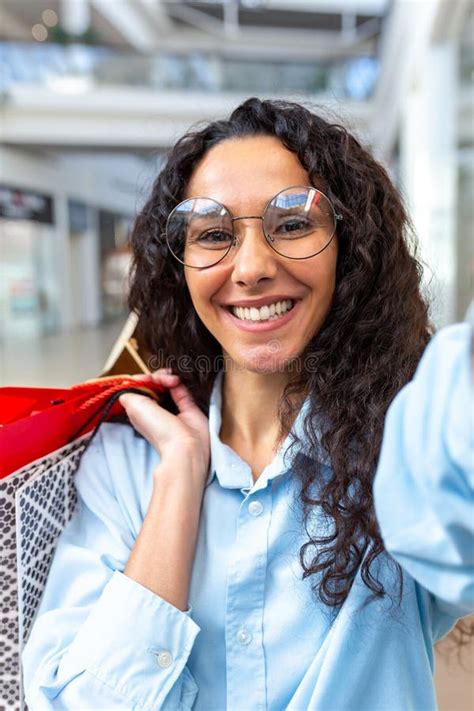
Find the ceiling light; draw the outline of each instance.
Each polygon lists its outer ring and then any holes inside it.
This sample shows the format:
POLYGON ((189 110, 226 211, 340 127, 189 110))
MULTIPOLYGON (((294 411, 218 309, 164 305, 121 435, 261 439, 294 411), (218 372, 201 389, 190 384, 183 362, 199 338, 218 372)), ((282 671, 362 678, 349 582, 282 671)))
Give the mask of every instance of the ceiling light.
POLYGON ((48 36, 48 32, 45 26, 37 22, 32 28, 32 34, 34 39, 39 42, 42 42, 46 40, 48 36))
POLYGON ((53 27, 57 25, 59 19, 57 13, 51 9, 47 9, 42 12, 42 19, 44 24, 48 27, 53 27))

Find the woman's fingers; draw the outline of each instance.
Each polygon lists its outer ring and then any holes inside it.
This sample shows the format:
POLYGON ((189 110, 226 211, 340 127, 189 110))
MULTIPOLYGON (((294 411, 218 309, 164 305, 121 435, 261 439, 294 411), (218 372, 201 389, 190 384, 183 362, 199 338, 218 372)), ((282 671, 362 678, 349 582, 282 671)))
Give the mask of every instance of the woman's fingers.
POLYGON ((131 376, 133 380, 142 381, 149 381, 150 378, 156 382, 161 382, 170 378, 179 379, 179 376, 171 372, 171 369, 164 368, 153 372, 149 374, 142 374, 131 376))
POLYGON ((133 427, 149 441, 154 446, 159 448, 160 444, 166 442, 171 437, 176 436, 177 432, 183 425, 177 427, 178 422, 176 416, 172 414, 162 407, 149 397, 145 395, 127 393, 119 397, 119 401, 126 411, 128 417, 133 427))
MULTIPOLYGON (((207 419, 196 404, 188 388, 181 383, 178 376, 162 370, 153 372, 153 380, 168 389, 179 411, 178 415, 173 414, 145 395, 126 393, 119 397, 119 402, 124 408, 133 427, 156 447, 159 449, 173 440, 182 440, 195 438, 197 433, 203 429, 203 423, 207 419)), ((138 376, 134 379, 143 383, 144 377, 138 376)))
POLYGON ((179 412, 183 414, 195 411, 200 411, 193 398, 189 390, 180 380, 179 376, 171 373, 171 369, 167 368, 164 368, 150 373, 155 382, 159 382, 169 387, 172 398, 178 408, 179 412))
POLYGON ((172 375, 176 377, 180 377, 172 373, 172 369, 170 368, 162 368, 152 372, 147 376, 145 377, 150 377, 154 379, 154 380, 158 379, 163 376, 168 375, 172 375))
POLYGON ((181 413, 185 413, 196 409, 199 410, 188 388, 180 382, 170 388, 170 392, 173 400, 181 413))

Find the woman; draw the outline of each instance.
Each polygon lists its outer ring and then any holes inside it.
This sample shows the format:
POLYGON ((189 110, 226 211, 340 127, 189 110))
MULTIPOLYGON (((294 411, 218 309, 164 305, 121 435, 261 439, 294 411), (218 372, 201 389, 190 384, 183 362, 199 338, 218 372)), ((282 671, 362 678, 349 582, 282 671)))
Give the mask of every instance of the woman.
MULTIPOLYGON (((249 99, 227 119, 186 135, 172 150, 134 227, 135 263, 129 305, 140 313, 143 340, 160 366, 154 377, 170 390, 176 409, 172 413, 136 394, 120 398, 134 428, 108 423, 86 452, 76 479, 80 505, 59 543, 37 619, 23 656, 26 698, 32 711, 55 709, 282 709, 395 710, 436 708, 432 681, 433 643, 471 609, 472 577, 468 564, 466 495, 455 496, 456 527, 447 515, 435 517, 446 481, 420 486, 416 474, 422 459, 410 439, 423 449, 443 440, 447 424, 439 417, 429 431, 416 415, 417 403, 427 404, 433 395, 421 369, 414 392, 395 408, 375 485, 377 518, 372 489, 386 412, 396 393, 411 379, 430 336, 425 302, 420 294, 420 267, 406 244, 408 220, 400 198, 382 167, 340 126, 329 123, 297 104, 249 99), (387 534, 402 568, 385 548, 379 527, 387 534)), ((469 362, 467 326, 459 326, 443 345, 462 380, 456 394, 462 406, 469 362)), ((439 347, 434 343, 433 357, 439 371, 439 347)))

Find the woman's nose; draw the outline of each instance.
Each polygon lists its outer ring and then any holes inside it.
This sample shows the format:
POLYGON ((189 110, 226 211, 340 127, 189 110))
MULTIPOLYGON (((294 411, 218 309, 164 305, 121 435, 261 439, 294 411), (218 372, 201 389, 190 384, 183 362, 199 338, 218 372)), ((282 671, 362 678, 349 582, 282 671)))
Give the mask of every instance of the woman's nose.
POLYGON ((264 234, 262 220, 258 218, 248 218, 234 223, 234 231, 236 238, 236 243, 231 250, 230 255, 233 261, 232 280, 236 283, 255 284, 263 278, 274 278, 277 268, 277 256, 268 244, 264 234))

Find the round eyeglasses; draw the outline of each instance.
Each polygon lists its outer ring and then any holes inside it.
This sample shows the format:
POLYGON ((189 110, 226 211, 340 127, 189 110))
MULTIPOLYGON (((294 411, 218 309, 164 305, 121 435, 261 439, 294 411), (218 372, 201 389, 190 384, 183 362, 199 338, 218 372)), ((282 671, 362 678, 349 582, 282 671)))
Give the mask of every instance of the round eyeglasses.
POLYGON ((277 254, 290 259, 305 259, 315 256, 328 247, 335 235, 337 222, 343 217, 336 213, 330 200, 320 191, 312 187, 297 187, 283 189, 268 202, 262 216, 247 216, 233 217, 224 205, 210 198, 192 198, 184 200, 173 209, 167 220, 165 235, 168 247, 175 258, 187 267, 203 269, 213 266, 222 261, 237 242, 237 237, 234 230, 234 222, 245 219, 258 219, 262 221, 263 233, 268 244, 277 254))

